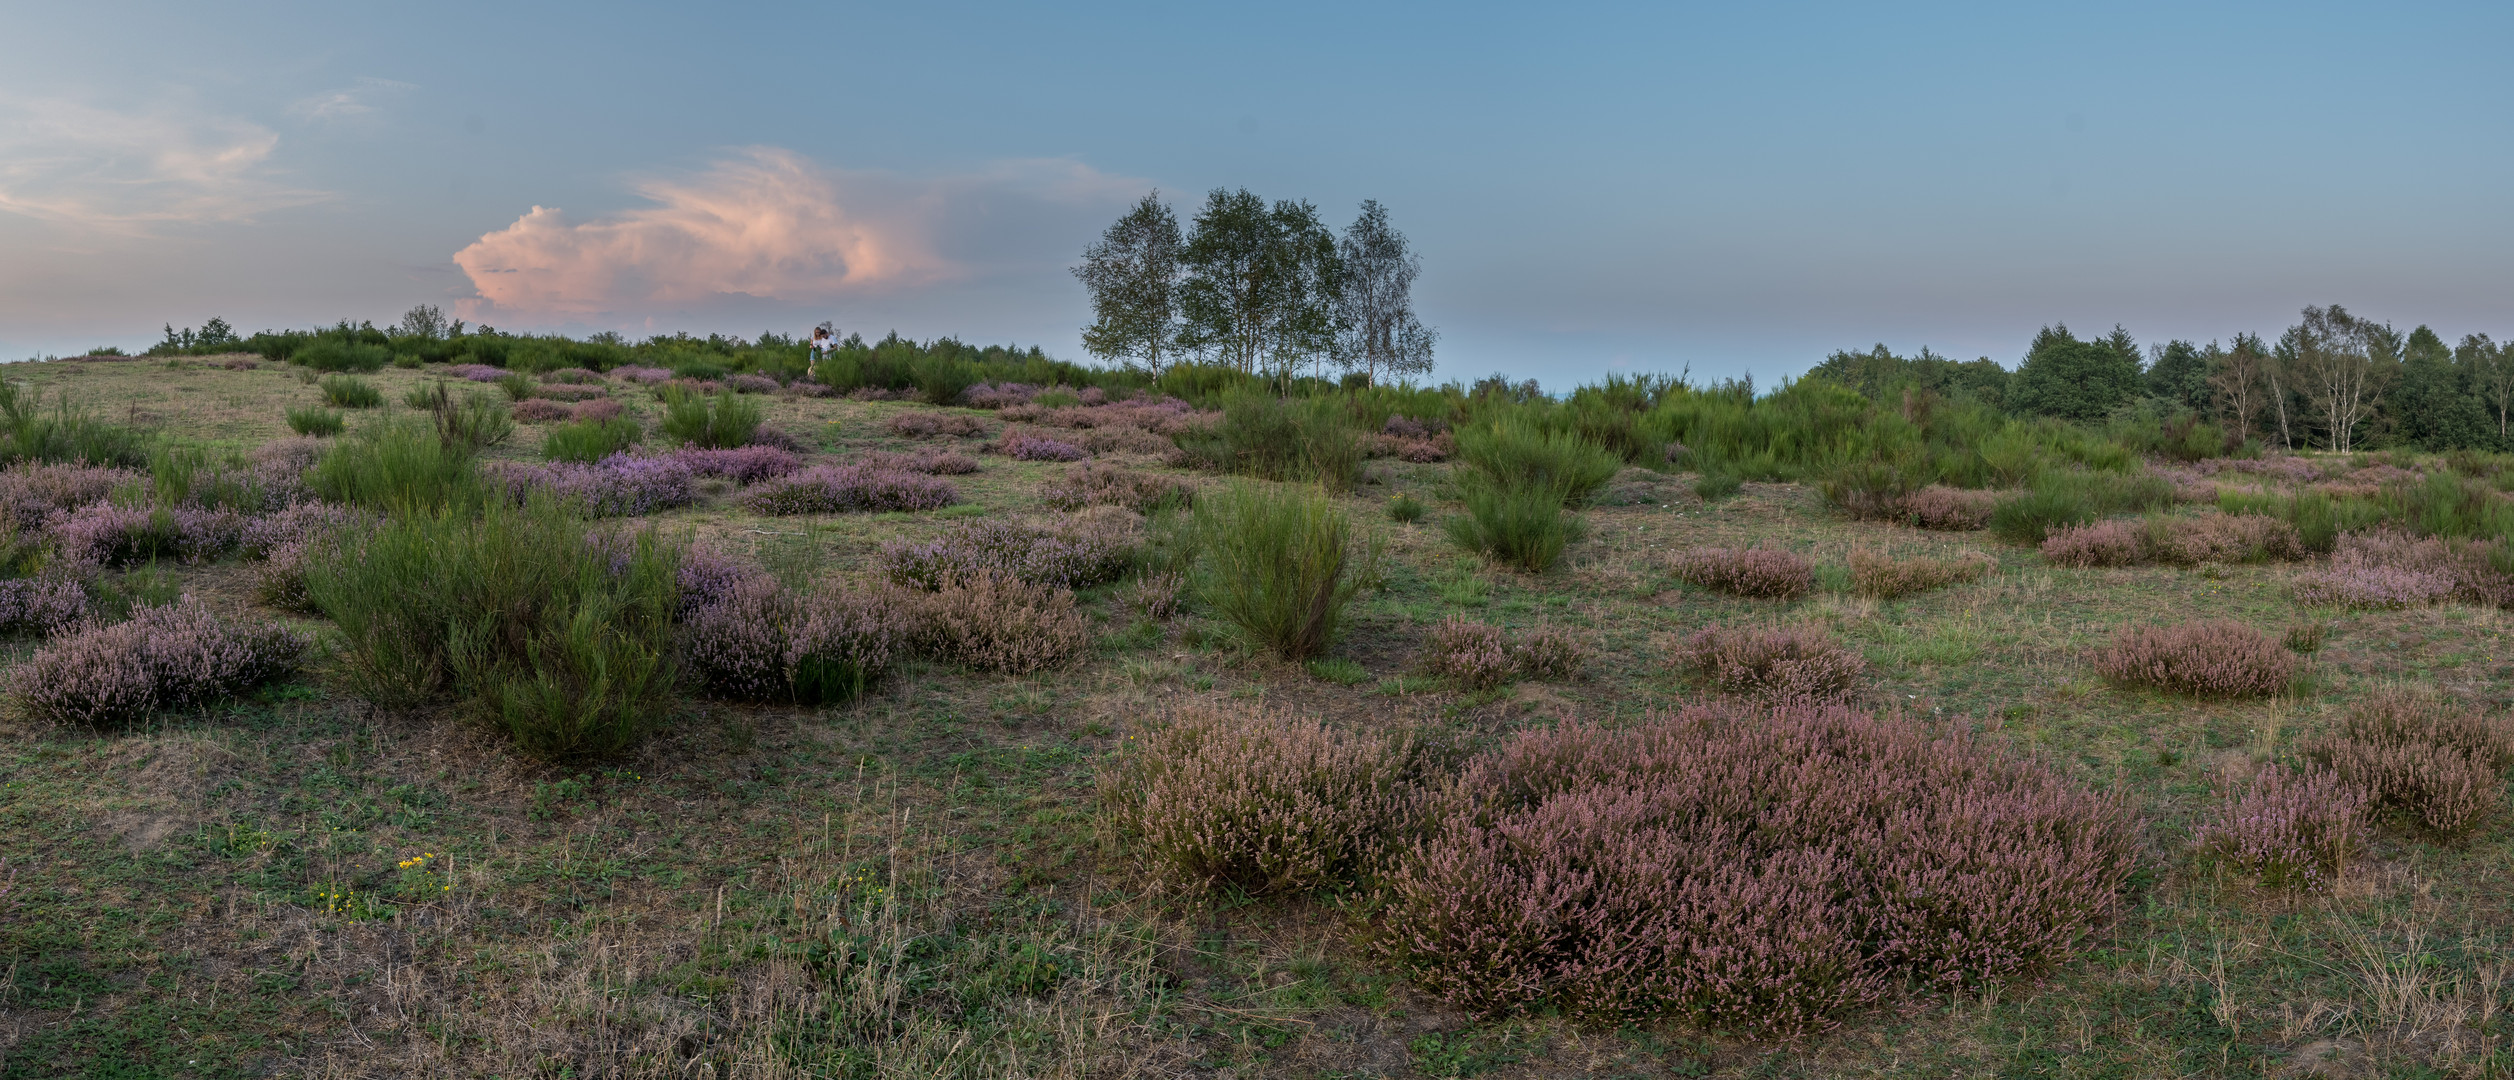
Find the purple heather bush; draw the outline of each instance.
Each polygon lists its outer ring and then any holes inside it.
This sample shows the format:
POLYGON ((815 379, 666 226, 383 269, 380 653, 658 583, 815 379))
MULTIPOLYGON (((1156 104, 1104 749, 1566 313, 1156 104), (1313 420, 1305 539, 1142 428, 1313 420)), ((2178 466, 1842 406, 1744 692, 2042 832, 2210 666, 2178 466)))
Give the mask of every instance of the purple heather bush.
POLYGON ((920 598, 919 649, 938 658, 976 668, 1019 675, 1061 666, 1088 650, 1093 640, 1090 619, 1078 606, 1071 590, 1024 582, 1007 574, 991 573, 959 578, 920 598))
POLYGON ((1173 879, 1199 890, 1234 889, 1253 894, 1311 891, 1348 881, 1383 848, 1387 838, 1420 801, 1406 779, 1406 747, 1372 735, 1340 732, 1313 721, 1265 711, 1248 712, 1192 707, 1130 740, 1118 764, 1101 777, 1102 812, 1121 830, 1136 836, 1145 859, 1173 879))
POLYGON ((2297 575, 2292 592, 2298 602, 2366 608, 2388 608, 2417 606, 2449 599, 2458 593, 2477 592, 2464 586, 2484 581, 2487 575, 2475 573, 2485 560, 2461 558, 2441 539, 2420 539, 2389 530, 2340 536, 2337 549, 2324 567, 2297 575))
POLYGON ((1185 506, 1192 501, 1194 488, 1180 479, 1094 462, 1085 462, 1070 469, 1062 481, 1052 481, 1042 489, 1045 502, 1058 509, 1075 510, 1097 505, 1122 506, 1140 513, 1147 513, 1160 506, 1185 506))
POLYGON ((1005 382, 992 384, 982 383, 974 384, 963 391, 962 402, 972 407, 983 409, 998 409, 1006 407, 1027 404, 1038 391, 1037 387, 1019 383, 1005 382))
POLYGON ((1577 724, 1525 734, 1469 767, 1436 814, 1437 832, 1402 853, 1379 924, 1378 945, 1429 992, 1478 1013, 1546 1008, 1609 1023, 1676 1015, 1719 1029, 1783 1036, 1820 1032, 1904 984, 1959 987, 2012 980, 2072 955, 2117 908, 2123 883, 2136 864, 2137 824, 2121 801, 2076 787, 2046 767, 1974 741, 1963 724, 1936 726, 1833 706, 1761 710, 1696 707, 1620 730, 1577 724))
POLYGON ((959 452, 945 450, 923 449, 909 453, 872 452, 861 455, 854 463, 873 468, 940 475, 966 475, 981 471, 977 460, 959 452))
POLYGON ((598 517, 627 517, 688 505, 695 499, 690 466, 674 457, 648 457, 621 451, 592 464, 565 462, 529 463, 495 463, 483 471, 503 483, 518 502, 535 492, 543 492, 580 507, 585 513, 598 517))
POLYGON ((933 591, 956 578, 998 572, 1028 583, 1073 588, 1120 580, 1134 563, 1135 544, 1129 522, 1095 520, 1053 529, 1006 521, 977 521, 958 523, 937 539, 924 543, 894 541, 885 545, 880 558, 890 581, 933 591))
POLYGON ((2286 689, 2300 663, 2277 639, 2233 620, 2198 620, 2166 627, 2124 626, 2109 647, 2094 657, 2097 671, 2116 681, 2203 697, 2236 698, 2274 695, 2286 689))
POLYGON ((790 627, 797 608, 791 595, 773 579, 757 576, 734 580, 723 594, 688 611, 683 620, 684 659, 688 670, 698 683, 717 695, 742 700, 765 700, 785 696, 791 691, 786 665, 790 627))
POLYGON ((1074 444, 1025 432, 1012 431, 1006 433, 996 446, 997 451, 1016 460, 1031 461, 1079 461, 1090 457, 1089 452, 1074 444))
POLYGON ((1969 531, 1987 528, 1998 498, 1993 492, 1932 485, 1903 497, 1899 510, 1920 528, 1944 531, 1969 531))
POLYGON ((693 546, 684 551, 677 575, 681 599, 680 614, 685 615, 729 597, 743 584, 764 575, 754 567, 726 556, 709 547, 693 546))
POLYGON ((469 381, 480 382, 496 382, 509 374, 505 369, 485 364, 468 363, 464 364, 451 365, 446 369, 448 373, 469 381))
POLYGON ((22 530, 32 530, 42 526, 55 511, 68 511, 103 501, 118 486, 147 480, 145 475, 134 471, 99 466, 22 462, 0 471, 0 513, 22 530))
POLYGON ((549 383, 575 385, 601 385, 605 380, 601 374, 582 367, 571 367, 548 371, 541 376, 542 381, 549 383))
POLYGON ((935 510, 958 502, 958 491, 949 482, 919 474, 855 465, 816 467, 757 485, 743 495, 743 504, 755 512, 770 515, 935 510))
POLYGON ((0 580, 0 633, 28 633, 48 635, 76 623, 87 613, 87 595, 80 583, 73 579, 48 576, 0 580))
POLYGON ((129 621, 108 626, 91 625, 56 639, 16 668, 11 683, 31 717, 41 720, 104 727, 129 727, 156 711, 188 708, 250 689, 294 671, 311 646, 307 636, 277 624, 250 625, 223 620, 188 598, 170 606, 138 608, 129 621))
POLYGON ((187 508, 128 508, 103 502, 53 514, 44 526, 62 563, 87 567, 117 567, 164 557, 198 563, 234 551, 241 543, 248 518, 230 509, 206 510, 187 508))
POLYGON ((2256 875, 2266 887, 2318 892, 2327 890, 2343 869, 2348 858, 2364 845, 2366 798, 2327 769, 2294 774, 2273 763, 2245 785, 2225 784, 2217 812, 2194 835, 2197 850, 2245 874, 2256 875))
POLYGON ((533 423, 570 420, 574 417, 574 410, 569 406, 550 399, 536 397, 517 402, 510 408, 510 415, 519 422, 533 423))
POLYGON ((672 380, 673 374, 669 369, 643 366, 624 366, 612 369, 611 374, 628 382, 651 385, 672 380))
POLYGON ((1591 650, 1587 643, 1565 628, 1541 624, 1525 633, 1513 649, 1514 661, 1520 673, 1528 677, 1542 680, 1559 681, 1578 678, 1590 659, 1591 650))
POLYGON ((2493 815, 2501 803, 2504 772, 2514 766, 2514 726, 2504 718, 2408 689, 2386 689, 2355 705, 2338 731, 2306 745, 2306 755, 2330 769, 2374 809, 2394 813, 2424 831, 2446 839, 2459 838, 2493 815))
POLYGON ((1792 599, 1815 588, 1814 568, 1803 558, 1785 550, 1756 547, 1743 549, 1699 548, 1672 556, 1671 569, 1680 580, 1717 592, 1752 598, 1792 599))
POLYGON ((753 374, 735 374, 724 380, 728 387, 738 393, 776 393, 783 388, 774 378, 753 374))
POLYGON ((1818 628, 1797 627, 1763 630, 1728 629, 1712 625, 1692 635, 1677 645, 1672 658, 1720 691, 1780 703, 1809 703, 1835 701, 1848 697, 1865 671, 1865 659, 1818 628))
POLYGON ((370 515, 338 504, 318 502, 300 502, 270 514, 249 519, 244 523, 239 540, 240 552, 249 558, 264 558, 280 547, 302 543, 328 531, 371 520, 370 515))
POLYGON ((683 447, 673 450, 669 456, 681 462, 696 476, 722 478, 746 485, 791 474, 803 468, 800 459, 790 451, 770 446, 751 445, 741 447, 718 449, 683 447))
POLYGON ((1452 614, 1433 629, 1423 649, 1420 664, 1427 673, 1452 679, 1470 689, 1485 690, 1509 681, 1519 670, 1515 658, 1500 627, 1452 614))

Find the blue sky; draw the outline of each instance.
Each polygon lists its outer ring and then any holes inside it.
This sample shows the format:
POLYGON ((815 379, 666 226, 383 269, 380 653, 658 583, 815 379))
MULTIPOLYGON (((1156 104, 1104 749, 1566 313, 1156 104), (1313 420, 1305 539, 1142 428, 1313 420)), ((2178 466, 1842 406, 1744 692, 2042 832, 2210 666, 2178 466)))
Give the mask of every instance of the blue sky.
POLYGON ((1875 344, 2014 363, 2037 326, 2127 327, 2143 341, 2278 332, 2304 304, 2337 303, 2400 326, 2514 337, 2514 5, 1359 5, 1062 5, 46 4, 5 3, 13 62, 0 70, 0 358, 152 342, 158 326, 222 315, 247 329, 366 317, 383 323, 423 301, 508 329, 793 331, 828 317, 846 328, 1020 342, 1076 358, 1088 301, 1064 269, 1128 200, 1156 186, 1185 211, 1216 185, 1314 201, 1336 223, 1377 197, 1425 257, 1417 308, 1441 333, 1442 377, 1504 372, 1561 387, 1615 369, 1781 378, 1840 348, 1875 344))

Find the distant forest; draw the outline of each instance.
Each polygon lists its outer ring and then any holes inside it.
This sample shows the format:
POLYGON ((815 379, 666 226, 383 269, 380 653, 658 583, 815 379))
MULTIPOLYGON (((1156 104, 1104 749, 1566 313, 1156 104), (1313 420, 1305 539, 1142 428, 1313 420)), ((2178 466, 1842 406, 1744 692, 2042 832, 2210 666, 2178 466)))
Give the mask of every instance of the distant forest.
POLYGON ((1987 358, 1960 362, 1924 350, 1912 357, 1894 356, 1882 343, 1868 352, 1836 352, 1805 376, 1841 384, 1881 402, 1912 392, 1986 404, 2013 414, 2096 422, 2137 416, 2195 414, 2215 420, 2233 439, 2288 449, 2366 450, 2388 448, 2514 451, 2508 412, 2514 412, 2514 342, 2499 344, 2484 334, 2467 334, 2454 346, 2424 324, 2406 334, 2335 306, 2305 308, 2300 321, 2271 343, 2249 334, 2202 346, 2181 339, 2143 348, 2120 326, 2104 337, 2080 340, 2063 324, 2041 330, 2014 372, 1987 358))

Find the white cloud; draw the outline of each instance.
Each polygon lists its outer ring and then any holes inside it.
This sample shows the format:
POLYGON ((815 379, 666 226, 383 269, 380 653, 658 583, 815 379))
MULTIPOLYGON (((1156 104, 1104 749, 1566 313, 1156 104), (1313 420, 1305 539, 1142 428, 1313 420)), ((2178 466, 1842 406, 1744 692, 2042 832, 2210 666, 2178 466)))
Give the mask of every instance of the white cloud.
POLYGON ((154 225, 240 221, 273 209, 319 201, 329 195, 283 184, 269 162, 280 136, 265 128, 237 118, 203 115, 172 103, 143 111, 117 111, 68 100, 0 98, 0 210, 94 231, 144 234, 154 225))
POLYGON ((693 178, 644 182, 635 189, 652 205, 598 218, 573 219, 557 208, 535 207, 506 228, 485 235, 453 256, 481 294, 464 305, 466 317, 520 316, 528 319, 626 317, 698 307, 739 296, 802 304, 876 290, 906 289, 970 277, 1024 256, 1045 231, 1060 250, 1069 238, 1042 221, 1098 213, 1140 193, 1144 185, 1064 161, 1004 163, 974 175, 925 180, 827 168, 781 147, 752 147, 733 153, 693 178))
POLYGON ((301 120, 320 123, 360 120, 377 114, 383 102, 417 90, 417 85, 383 78, 361 77, 352 86, 328 91, 298 100, 288 107, 289 114, 301 120))

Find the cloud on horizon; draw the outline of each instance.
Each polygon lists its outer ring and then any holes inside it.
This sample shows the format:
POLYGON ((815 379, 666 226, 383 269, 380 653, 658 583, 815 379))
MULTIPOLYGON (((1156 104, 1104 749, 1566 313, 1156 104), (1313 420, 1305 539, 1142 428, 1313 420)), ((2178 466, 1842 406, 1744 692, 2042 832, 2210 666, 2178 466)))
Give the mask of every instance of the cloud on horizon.
POLYGON ((1031 264, 1061 246, 1072 225, 1123 204, 1149 185, 1062 160, 1003 162, 974 174, 928 179, 826 167, 788 149, 762 146, 735 150, 693 177, 637 183, 635 190, 649 205, 580 221, 555 208, 535 206, 507 227, 484 235, 452 256, 480 294, 457 305, 466 317, 552 322, 635 321, 662 311, 690 311, 748 299, 802 305, 875 292, 917 289, 1031 264))
POLYGON ((359 77, 352 85, 299 99, 288 107, 289 114, 301 120, 316 123, 333 123, 366 119, 378 113, 384 101, 411 93, 419 88, 414 84, 385 78, 359 77))
POLYGON ((62 98, 0 98, 0 210, 92 234, 147 236, 158 226, 247 221, 264 212, 327 200, 331 194, 284 184, 271 159, 280 142, 277 132, 238 118, 206 114, 174 102, 124 112, 62 98))

